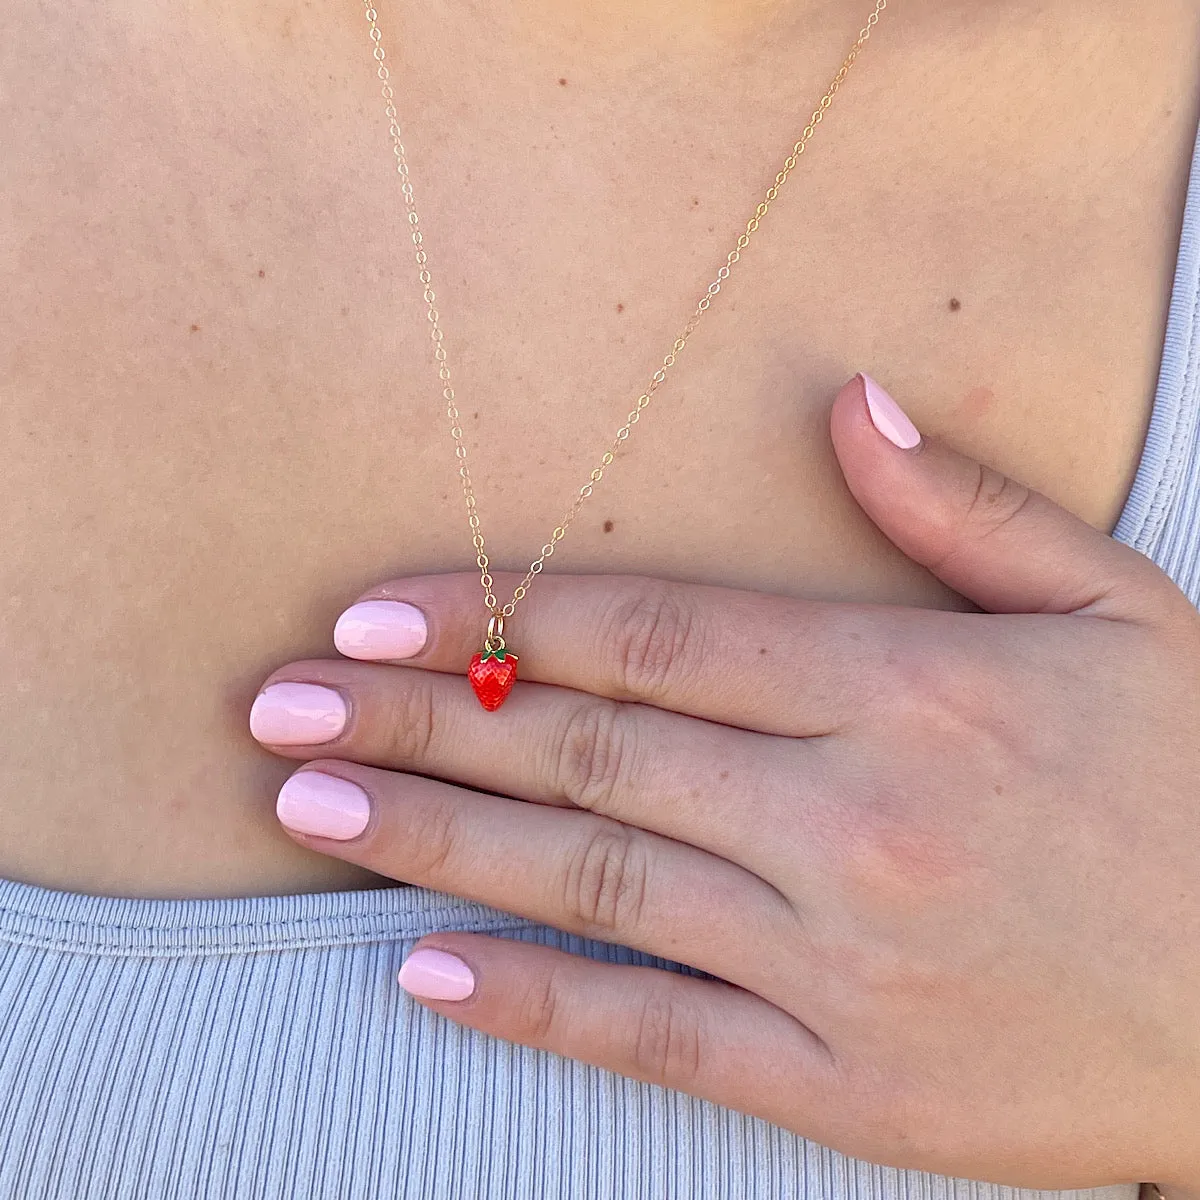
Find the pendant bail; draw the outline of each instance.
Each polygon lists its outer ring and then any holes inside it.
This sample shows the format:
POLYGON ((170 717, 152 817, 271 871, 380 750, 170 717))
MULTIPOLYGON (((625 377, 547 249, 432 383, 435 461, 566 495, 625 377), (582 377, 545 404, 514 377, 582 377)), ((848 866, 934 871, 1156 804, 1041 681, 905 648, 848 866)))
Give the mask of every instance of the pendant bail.
POLYGON ((495 612, 490 618, 484 645, 486 651, 493 652, 505 650, 505 642, 503 634, 504 628, 504 615, 495 612))

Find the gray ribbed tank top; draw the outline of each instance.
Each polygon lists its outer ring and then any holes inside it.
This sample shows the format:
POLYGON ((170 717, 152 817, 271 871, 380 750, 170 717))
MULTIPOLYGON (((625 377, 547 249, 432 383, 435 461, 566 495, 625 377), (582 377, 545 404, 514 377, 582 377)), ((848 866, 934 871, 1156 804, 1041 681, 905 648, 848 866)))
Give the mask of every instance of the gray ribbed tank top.
MULTIPOLYGON (((407 1000, 394 979, 414 940, 437 928, 488 931, 622 962, 652 962, 633 952, 579 939, 466 902, 415 888, 224 900, 144 900, 91 897, 0 880, 0 1197, 4 1200, 546 1200, 814 1200, 1007 1200, 1068 1195, 1136 1200, 1133 1186, 1067 1194, 1029 1192, 864 1165, 746 1116, 459 1028, 407 1000)), ((1115 535, 1158 561, 1200 603, 1200 166, 1194 165, 1158 393, 1142 462, 1115 535)))

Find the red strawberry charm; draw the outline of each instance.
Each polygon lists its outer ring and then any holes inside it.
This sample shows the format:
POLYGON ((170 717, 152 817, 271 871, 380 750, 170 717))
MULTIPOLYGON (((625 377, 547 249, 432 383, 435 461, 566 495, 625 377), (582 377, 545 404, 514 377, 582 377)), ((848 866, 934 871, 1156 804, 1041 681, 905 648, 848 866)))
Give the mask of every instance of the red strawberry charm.
POLYGON ((482 653, 477 653, 472 657, 468 671, 468 678, 477 697, 485 710, 493 713, 504 703, 512 689, 517 675, 517 657, 502 646, 495 650, 485 647, 482 653))

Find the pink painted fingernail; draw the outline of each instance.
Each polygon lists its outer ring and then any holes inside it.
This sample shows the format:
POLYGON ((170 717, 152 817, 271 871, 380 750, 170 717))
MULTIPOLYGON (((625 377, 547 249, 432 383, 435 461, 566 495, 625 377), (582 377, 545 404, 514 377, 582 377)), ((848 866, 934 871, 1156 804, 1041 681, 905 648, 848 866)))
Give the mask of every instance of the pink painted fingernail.
POLYGON ((370 813, 370 801, 365 791, 350 781, 314 770, 301 770, 287 779, 278 794, 276 812, 281 823, 293 831, 338 840, 349 840, 361 834, 368 824, 370 813))
POLYGON ((412 952, 403 964, 398 975, 398 983, 412 995, 425 999, 459 1001, 468 998, 475 990, 475 978, 469 967, 460 959, 450 954, 432 948, 418 948, 412 952))
POLYGON ((421 610, 405 602, 385 601, 368 601, 353 605, 342 613, 335 624, 334 643, 339 652, 349 657, 362 660, 392 660, 412 657, 424 647, 427 637, 427 625, 421 610))
POLYGON ((347 719, 347 703, 336 690, 318 685, 288 682, 271 685, 257 696, 250 711, 250 731, 258 741, 269 744, 291 746, 321 744, 332 740, 343 732, 347 719))
POLYGON ((869 415, 876 429, 895 445, 904 449, 914 448, 921 442, 921 435, 912 422, 896 402, 879 383, 866 374, 861 373, 869 415))

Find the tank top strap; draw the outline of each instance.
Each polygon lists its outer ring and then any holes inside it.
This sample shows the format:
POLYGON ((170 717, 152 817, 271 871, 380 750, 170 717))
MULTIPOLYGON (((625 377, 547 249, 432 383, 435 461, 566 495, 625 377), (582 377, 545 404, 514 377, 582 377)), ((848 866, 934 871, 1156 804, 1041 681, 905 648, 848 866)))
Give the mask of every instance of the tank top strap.
POLYGON ((1141 551, 1158 563, 1200 608, 1200 134, 1193 160, 1158 385, 1148 433, 1135 480, 1113 536, 1141 551))

